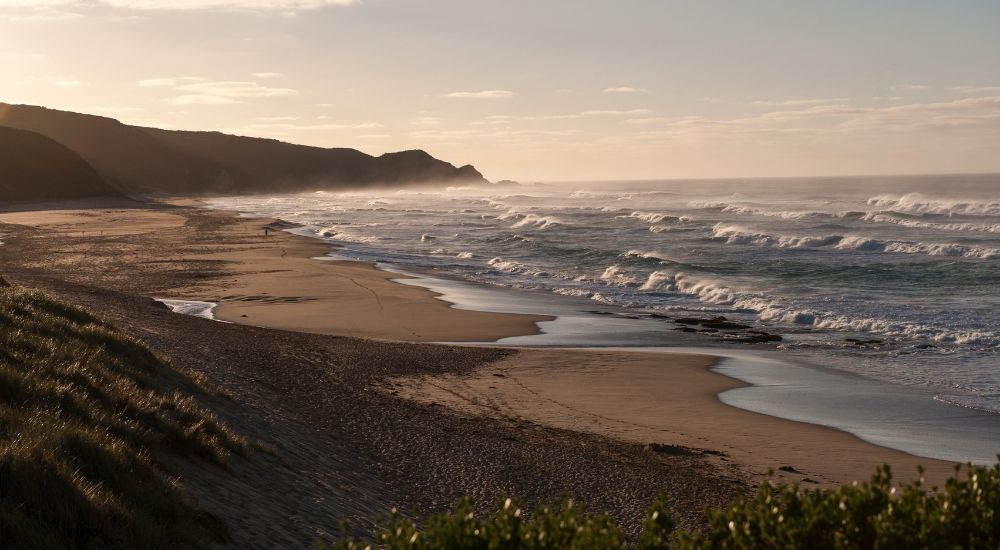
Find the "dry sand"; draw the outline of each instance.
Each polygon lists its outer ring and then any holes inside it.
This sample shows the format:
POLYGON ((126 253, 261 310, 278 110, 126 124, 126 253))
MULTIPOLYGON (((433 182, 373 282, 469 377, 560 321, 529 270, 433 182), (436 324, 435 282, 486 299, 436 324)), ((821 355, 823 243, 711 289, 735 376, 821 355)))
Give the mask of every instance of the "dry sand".
MULTIPOLYGON (((192 249, 188 243, 181 242, 158 251, 164 261, 196 263, 207 262, 222 267, 226 273, 212 279, 195 280, 191 286, 172 289, 171 295, 159 297, 217 302, 216 317, 230 322, 314 333, 419 342, 436 341, 492 341, 503 337, 537 334, 537 322, 552 319, 545 316, 493 313, 455 309, 427 289, 391 282, 406 276, 381 271, 366 263, 316 260, 330 252, 331 246, 318 240, 289 234, 269 219, 248 219, 216 229, 214 243, 192 249)), ((159 232, 167 239, 168 232, 185 227, 185 217, 168 209, 116 208, 56 209, 0 213, 0 223, 25 225, 72 240, 87 237, 134 235, 159 232)), ((86 263, 88 258, 64 254, 59 260, 71 265, 86 263)), ((177 206, 187 206, 192 201, 170 201, 177 206)), ((216 216, 235 217, 236 213, 216 212, 216 216)))
MULTIPOLYGON (((326 243, 274 230, 265 238, 263 228, 275 220, 235 220, 232 213, 209 212, 175 204, 142 208, 70 209, 0 214, 0 223, 17 224, 1 228, 13 236, 10 246, 1 247, 25 277, 53 279, 138 295, 218 301, 217 317, 238 323, 313 333, 406 341, 488 340, 535 332, 542 317, 456 310, 424 289, 391 282, 399 277, 360 263, 315 260, 330 250, 326 243)), ((524 350, 501 361, 457 373, 419 374, 380 383, 382 394, 393 400, 401 396, 420 404, 443 404, 467 418, 491 419, 523 430, 523 423, 602 436, 630 444, 662 444, 654 454, 710 458, 723 471, 739 470, 757 476, 772 468, 785 478, 830 484, 868 477, 876 464, 891 463, 898 474, 912 473, 918 463, 928 466, 928 481, 936 482, 952 472, 947 464, 879 447, 839 431, 745 411, 722 404, 716 394, 742 383, 707 370, 709 358, 662 354, 524 350), (793 472, 777 470, 785 465, 794 468, 793 472)), ((439 365, 429 365, 429 372, 443 372, 439 365)), ((421 349, 413 347, 413 357, 420 357, 421 349)))
POLYGON ((525 420, 563 429, 588 432, 637 443, 673 446, 660 452, 700 452, 715 456, 718 461, 736 463, 758 479, 772 470, 776 478, 822 485, 842 484, 867 479, 879 464, 890 464, 898 477, 914 478, 918 464, 926 466, 925 480, 940 485, 953 472, 951 464, 870 444, 846 432, 743 410, 719 402, 718 393, 746 384, 708 370, 717 360, 709 356, 655 353, 564 350, 521 350, 518 354, 467 376, 449 375, 411 378, 391 387, 401 395, 426 403, 439 403, 466 414, 525 420))

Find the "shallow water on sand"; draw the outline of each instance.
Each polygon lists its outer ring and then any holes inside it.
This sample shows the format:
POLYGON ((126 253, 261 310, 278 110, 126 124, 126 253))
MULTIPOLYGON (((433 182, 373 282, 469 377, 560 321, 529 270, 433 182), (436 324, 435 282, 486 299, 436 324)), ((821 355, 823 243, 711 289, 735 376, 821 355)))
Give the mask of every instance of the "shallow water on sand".
POLYGON ((307 224, 311 233, 343 245, 340 256, 416 269, 431 269, 446 276, 492 285, 584 299, 595 306, 638 315, 721 315, 782 336, 782 350, 875 379, 929 389, 940 401, 1000 413, 1000 176, 923 176, 919 177, 567 184, 348 193, 314 193, 278 196, 224 198, 210 201, 213 206, 307 224))

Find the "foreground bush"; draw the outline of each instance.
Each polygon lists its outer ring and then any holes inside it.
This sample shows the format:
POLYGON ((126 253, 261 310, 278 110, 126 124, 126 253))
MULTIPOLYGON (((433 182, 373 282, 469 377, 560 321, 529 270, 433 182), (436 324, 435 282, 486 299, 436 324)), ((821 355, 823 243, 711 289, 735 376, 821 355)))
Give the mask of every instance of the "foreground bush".
POLYGON ((191 396, 203 390, 197 380, 176 370, 133 339, 79 309, 0 280, 0 547, 7 549, 204 547, 226 539, 224 524, 187 504, 153 457, 168 455, 196 458, 222 465, 231 452, 241 452, 247 444, 196 403, 191 396))
MULTIPOLYGON (((461 502, 453 512, 430 518, 421 528, 394 512, 381 522, 375 546, 391 549, 593 549, 616 548, 741 549, 908 549, 912 548, 997 550, 1000 546, 1000 464, 990 468, 969 466, 963 474, 949 480, 943 489, 927 491, 920 481, 895 486, 888 467, 879 468, 869 482, 832 489, 803 490, 797 485, 762 484, 753 499, 735 503, 727 509, 710 512, 706 531, 697 533, 676 531, 664 498, 657 499, 647 513, 640 537, 634 541, 627 540, 622 531, 607 515, 589 514, 568 502, 538 510, 528 518, 509 498, 490 515, 478 516, 468 500, 461 502)), ((347 539, 335 547, 344 550, 358 550, 369 545, 347 539)))

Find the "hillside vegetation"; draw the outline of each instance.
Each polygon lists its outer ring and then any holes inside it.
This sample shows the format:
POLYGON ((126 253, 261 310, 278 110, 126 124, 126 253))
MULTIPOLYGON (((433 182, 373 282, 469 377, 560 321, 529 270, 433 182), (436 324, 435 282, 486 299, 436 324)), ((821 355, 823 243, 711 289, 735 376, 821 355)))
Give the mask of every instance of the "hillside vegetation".
POLYGON ((206 391, 197 378, 179 371, 132 338, 82 310, 0 280, 0 532, 4 549, 111 548, 201 548, 227 540, 225 524, 186 502, 176 484, 156 458, 170 455, 224 466, 231 453, 244 453, 247 443, 196 402, 195 396, 206 391))
POLYGON ((483 183, 484 177, 470 165, 458 167, 418 150, 389 153, 376 157, 351 148, 327 148, 298 145, 275 140, 229 135, 217 132, 175 131, 127 125, 110 118, 32 106, 0 103, 0 125, 40 133, 74 150, 104 177, 127 193, 274 193, 324 189, 329 190, 392 185, 406 185, 440 182, 483 183))
POLYGON ((33 201, 42 201, 56 198, 71 199, 104 196, 116 196, 121 194, 102 179, 97 172, 75 152, 51 139, 34 132, 0 126, 0 202, 33 201))
MULTIPOLYGON (((382 521, 377 541, 380 548, 423 550, 466 549, 544 549, 673 548, 683 550, 728 549, 812 549, 819 550, 876 549, 971 549, 994 550, 1000 547, 1000 464, 991 467, 969 466, 939 490, 925 488, 920 481, 895 485, 888 467, 879 468, 868 482, 832 489, 803 490, 797 485, 761 485, 753 499, 736 502, 726 509, 709 512, 707 529, 697 533, 679 531, 663 497, 654 502, 644 518, 643 530, 637 540, 629 540, 607 515, 588 513, 568 500, 527 515, 509 498, 491 514, 477 515, 470 501, 462 501, 453 512, 432 517, 421 527, 393 512, 382 521)), ((346 539, 336 546, 342 550, 360 550, 369 544, 346 539)))

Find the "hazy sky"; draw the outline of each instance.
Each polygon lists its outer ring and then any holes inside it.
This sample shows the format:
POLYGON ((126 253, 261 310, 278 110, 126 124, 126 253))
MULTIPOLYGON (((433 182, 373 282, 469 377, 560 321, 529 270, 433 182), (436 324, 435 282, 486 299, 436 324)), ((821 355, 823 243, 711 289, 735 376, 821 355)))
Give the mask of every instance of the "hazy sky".
POLYGON ((420 147, 455 164, 473 163, 491 179, 549 180, 1000 171, 1000 1, 673 1, 503 0, 0 0, 0 101, 36 104, 111 116, 130 123, 181 129, 209 129, 315 145, 354 147, 373 154, 420 147))

